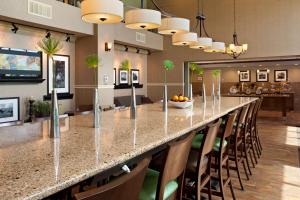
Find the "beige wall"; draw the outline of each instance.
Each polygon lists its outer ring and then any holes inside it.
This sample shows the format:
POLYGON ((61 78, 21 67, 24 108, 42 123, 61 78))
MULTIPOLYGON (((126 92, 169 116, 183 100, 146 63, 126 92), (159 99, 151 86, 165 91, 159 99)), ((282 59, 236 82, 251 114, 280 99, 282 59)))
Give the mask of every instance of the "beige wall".
MULTIPOLYGON (((147 96, 147 55, 139 54, 136 53, 119 51, 115 50, 114 61, 114 66, 116 69, 117 74, 116 81, 117 85, 119 81, 119 79, 118 72, 120 64, 126 59, 127 59, 131 62, 132 68, 130 69, 138 69, 140 72, 140 84, 143 84, 143 88, 137 88, 136 90, 136 94, 138 95, 142 95, 147 96)), ((131 90, 129 89, 119 89, 114 91, 114 95, 115 97, 120 96, 127 96, 131 95, 131 90)), ((130 79, 130 74, 129 77, 130 79)))
MULTIPOLYGON (((239 39, 240 43, 245 42, 249 44, 249 51, 241 57, 246 58, 275 56, 300 55, 300 39, 299 34, 300 30, 300 26, 299 22, 300 14, 299 10, 300 6, 300 0, 239 0, 237 3, 237 24, 239 39)), ((164 51, 153 53, 148 59, 148 90, 153 92, 148 92, 149 98, 154 97, 155 92, 160 92, 161 88, 156 86, 151 86, 151 83, 162 83, 163 77, 161 64, 165 58, 173 60, 175 64, 175 68, 169 77, 169 82, 179 84, 183 82, 183 62, 191 60, 204 60, 231 59, 228 55, 205 53, 199 50, 193 50, 186 47, 176 47, 171 45, 171 38, 164 36, 164 51)), ((207 17, 206 26, 207 30, 216 40, 225 41, 227 44, 231 42, 233 29, 232 18, 232 0, 205 0, 205 14, 207 17)), ((191 27, 194 27, 195 16, 197 12, 196 9, 197 5, 195 0, 158 0, 159 5, 167 11, 176 15, 176 16, 190 18, 191 20, 191 27)), ((176 88, 178 91, 182 90, 181 86, 176 88)))
MULTIPOLYGON (((0 86, 0 97, 20 97, 20 101, 21 119, 24 119, 26 109, 25 106, 25 100, 31 96, 38 100, 43 100, 43 95, 47 95, 47 80, 42 83, 38 84, 35 83, 31 84, 19 83, 21 84, 13 83, 15 84, 1 83, 0 86)), ((0 46, 3 47, 20 48, 32 50, 37 50, 36 43, 44 37, 44 32, 33 31, 30 29, 25 29, 19 30, 17 34, 13 34, 10 30, 10 28, 3 24, 0 24, 0 46)), ((65 55, 70 55, 70 92, 74 94, 75 68, 75 47, 74 43, 69 43, 63 42, 63 49, 58 53, 65 55)), ((59 100, 61 112, 73 110, 74 106, 74 100, 59 100)), ((47 79, 47 56, 44 53, 43 58, 43 78, 47 79)), ((58 38, 62 36, 57 35, 58 38)))

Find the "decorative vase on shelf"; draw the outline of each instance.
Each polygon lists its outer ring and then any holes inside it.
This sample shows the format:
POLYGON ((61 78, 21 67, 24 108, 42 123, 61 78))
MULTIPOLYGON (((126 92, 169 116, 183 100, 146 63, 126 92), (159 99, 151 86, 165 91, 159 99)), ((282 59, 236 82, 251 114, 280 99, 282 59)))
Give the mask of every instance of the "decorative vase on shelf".
POLYGON ((136 119, 136 95, 135 88, 136 87, 132 86, 131 91, 131 99, 130 114, 130 118, 132 119, 136 119))
POLYGON ((95 88, 94 95, 94 104, 93 108, 94 120, 94 128, 99 128, 100 126, 100 109, 99 96, 99 92, 98 88, 95 88))
POLYGON ((52 104, 50 118, 51 122, 49 123, 51 124, 50 131, 50 138, 59 138, 60 136, 59 116, 58 100, 57 95, 57 90, 55 87, 52 91, 51 96, 51 102, 52 104))

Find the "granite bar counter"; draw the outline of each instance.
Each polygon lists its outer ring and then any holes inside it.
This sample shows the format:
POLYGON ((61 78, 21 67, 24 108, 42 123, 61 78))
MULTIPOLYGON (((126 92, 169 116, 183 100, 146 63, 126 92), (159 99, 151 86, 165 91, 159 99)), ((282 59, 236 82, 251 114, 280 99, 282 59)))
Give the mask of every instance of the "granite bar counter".
POLYGON ((168 113, 163 113, 161 104, 153 104, 138 106, 137 111, 137 120, 130 120, 130 110, 114 111, 109 111, 101 113, 101 128, 97 129, 92 127, 93 121, 93 115, 85 115, 70 117, 62 125, 62 131, 60 139, 50 139, 48 136, 49 125, 47 120, 39 125, 33 124, 28 124, 21 126, 0 128, 0 200, 25 199, 42 199, 58 192, 97 174, 104 172, 110 168, 126 162, 142 154, 169 142, 211 122, 216 119, 223 116, 232 111, 255 100, 257 98, 239 97, 223 97, 219 100, 214 102, 208 100, 205 104, 201 103, 199 99, 195 99, 193 108, 183 109, 177 109, 169 107, 168 113))

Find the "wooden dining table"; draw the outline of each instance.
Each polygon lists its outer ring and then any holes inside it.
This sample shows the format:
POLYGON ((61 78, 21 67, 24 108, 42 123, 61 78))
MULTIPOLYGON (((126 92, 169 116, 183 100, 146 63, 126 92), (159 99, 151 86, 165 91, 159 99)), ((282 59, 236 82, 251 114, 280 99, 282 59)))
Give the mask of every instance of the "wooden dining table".
POLYGON ((201 98, 195 98, 192 107, 184 109, 169 107, 168 112, 162 112, 162 105, 158 103, 138 106, 136 119, 130 119, 130 110, 113 110, 101 113, 100 128, 93 128, 93 115, 80 115, 61 119, 61 134, 59 138, 49 138, 49 120, 37 123, 30 123, 18 126, 0 128, 0 200, 25 199, 43 199, 66 189, 93 176, 101 174, 107 175, 111 169, 118 168, 137 158, 142 157, 157 150, 170 142, 175 140, 216 120, 239 108, 256 100, 256 98, 242 97, 222 97, 218 100, 207 99, 206 103, 202 102, 201 98))

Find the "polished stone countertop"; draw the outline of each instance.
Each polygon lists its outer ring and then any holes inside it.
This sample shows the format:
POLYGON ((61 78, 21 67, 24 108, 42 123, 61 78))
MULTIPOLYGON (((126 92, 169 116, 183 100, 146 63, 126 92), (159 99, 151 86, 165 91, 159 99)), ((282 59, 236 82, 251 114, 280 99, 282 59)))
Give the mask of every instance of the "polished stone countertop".
POLYGON ((121 164, 133 158, 183 135, 216 119, 227 114, 227 113, 248 103, 255 100, 255 98, 241 97, 222 97, 220 100, 213 102, 209 100, 204 104, 200 102, 200 99, 195 99, 193 108, 184 109, 178 109, 170 107, 167 113, 162 112, 162 105, 158 104, 153 104, 138 106, 137 111, 137 120, 130 119, 130 110, 114 111, 116 110, 101 113, 101 128, 97 129, 92 127, 93 121, 93 115, 84 115, 67 118, 61 124, 62 131, 60 139, 49 139, 48 134, 49 126, 47 121, 36 124, 24 124, 23 126, 0 128, 0 200, 25 199, 42 199, 119 164, 121 164))

